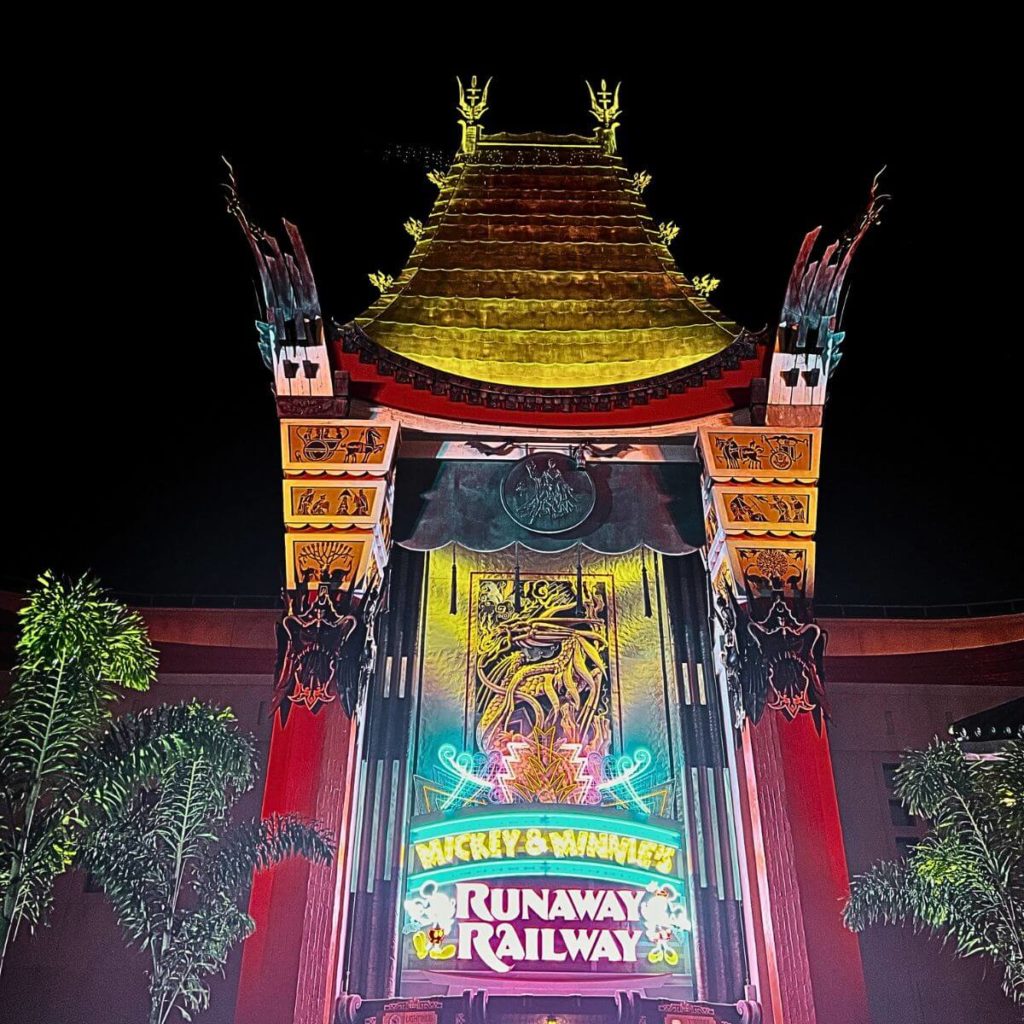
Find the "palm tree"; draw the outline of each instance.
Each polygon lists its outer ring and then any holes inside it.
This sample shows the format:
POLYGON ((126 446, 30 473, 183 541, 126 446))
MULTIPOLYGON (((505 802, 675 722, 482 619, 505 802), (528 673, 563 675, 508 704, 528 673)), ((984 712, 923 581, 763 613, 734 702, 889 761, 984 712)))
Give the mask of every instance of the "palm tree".
MULTIPOLYGON (((44 572, 21 611, 11 691, 0 709, 0 972, 9 944, 23 920, 34 926, 50 907, 54 879, 74 861, 90 798, 104 801, 108 795, 91 775, 97 764, 86 753, 110 716, 119 689, 146 690, 155 677, 156 659, 140 617, 109 598, 94 579, 84 576, 75 581, 63 580, 44 572)), ((149 748, 136 750, 129 762, 112 760, 104 766, 104 777, 123 790, 131 787, 127 769, 152 761, 156 749, 167 747, 163 738, 151 737, 149 748)))
POLYGON ((233 947, 253 932, 254 922, 239 905, 254 871, 296 854, 325 864, 333 854, 327 835, 318 828, 289 816, 232 824, 229 812, 239 796, 254 784, 257 760, 253 738, 235 730, 232 712, 198 703, 153 708, 118 719, 105 741, 113 755, 136 747, 145 736, 171 733, 182 738, 180 751, 138 790, 106 806, 84 849, 83 864, 109 897, 127 939, 150 953, 150 1024, 164 1024, 175 1010, 186 1020, 209 1006, 208 976, 223 969, 233 947))
POLYGON ((895 923, 911 922, 938 931, 954 941, 958 955, 985 954, 1003 969, 1003 989, 1016 1004, 1024 1004, 1024 742, 1008 741, 994 759, 967 759, 955 742, 937 742, 926 750, 907 753, 895 775, 895 794, 910 812, 928 819, 932 829, 903 862, 881 862, 852 882, 850 898, 844 913, 847 926, 857 932, 876 922, 895 923))

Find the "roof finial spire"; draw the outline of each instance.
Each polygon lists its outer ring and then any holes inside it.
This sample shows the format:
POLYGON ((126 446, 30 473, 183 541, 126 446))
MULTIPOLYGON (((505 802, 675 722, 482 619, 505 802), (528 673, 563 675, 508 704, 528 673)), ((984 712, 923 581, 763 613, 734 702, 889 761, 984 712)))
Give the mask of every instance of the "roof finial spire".
POLYGON ((466 154, 475 152, 480 133, 479 122, 487 109, 488 92, 492 79, 488 79, 482 90, 478 86, 478 77, 473 75, 468 89, 464 88, 461 79, 457 77, 459 92, 459 100, 457 108, 463 116, 459 121, 462 131, 461 151, 466 154))
POLYGON ((614 91, 608 89, 606 80, 602 79, 597 93, 587 80, 587 86, 591 101, 591 114, 597 119, 598 123, 595 133, 606 155, 614 155, 617 149, 616 140, 616 130, 619 125, 617 118, 621 112, 619 103, 620 81, 615 87, 614 91))

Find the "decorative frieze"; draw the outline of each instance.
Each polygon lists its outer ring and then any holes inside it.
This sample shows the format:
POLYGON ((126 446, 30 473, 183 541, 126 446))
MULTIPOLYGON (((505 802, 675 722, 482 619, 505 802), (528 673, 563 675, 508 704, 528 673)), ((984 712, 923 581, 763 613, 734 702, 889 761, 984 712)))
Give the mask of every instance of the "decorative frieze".
POLYGON ((817 489, 811 486, 793 487, 768 487, 757 484, 722 484, 713 489, 713 511, 726 533, 748 533, 754 535, 785 536, 791 534, 814 535, 817 517, 817 489))
POLYGON ((383 475, 389 471, 393 459, 397 435, 397 425, 389 423, 336 419, 318 419, 281 419, 282 447, 282 464, 285 472, 348 474, 357 475, 368 474, 383 475))
POLYGON ((782 431, 760 427, 732 427, 700 430, 701 449, 707 474, 717 482, 746 482, 751 481, 816 483, 819 474, 821 443, 821 428, 807 428, 782 431))
POLYGON ((359 477, 355 480, 334 477, 320 476, 313 479, 289 477, 284 480, 284 522, 296 526, 331 527, 346 529, 354 527, 371 527, 382 519, 385 499, 389 497, 390 484, 386 478, 359 477))

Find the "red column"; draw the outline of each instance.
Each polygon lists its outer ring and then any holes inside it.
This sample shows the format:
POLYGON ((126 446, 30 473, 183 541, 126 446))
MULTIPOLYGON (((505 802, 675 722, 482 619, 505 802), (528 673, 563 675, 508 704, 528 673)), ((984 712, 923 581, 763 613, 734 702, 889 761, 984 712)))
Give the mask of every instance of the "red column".
POLYGON ((313 716, 303 707, 292 707, 284 729, 275 715, 263 804, 263 816, 291 813, 321 823, 334 838, 335 860, 328 866, 313 865, 301 858, 293 858, 255 876, 248 909, 256 923, 256 932, 244 943, 235 1019, 240 1024, 329 1024, 334 999, 338 955, 346 908, 347 842, 355 759, 355 723, 334 703, 313 716))
POLYGON ((848 892, 848 873, 827 735, 817 735, 810 715, 803 714, 791 723, 768 711, 759 724, 744 730, 744 768, 757 886, 766 962, 762 978, 761 1001, 769 1006, 773 1024, 870 1024, 858 939, 842 924, 842 907, 848 892))

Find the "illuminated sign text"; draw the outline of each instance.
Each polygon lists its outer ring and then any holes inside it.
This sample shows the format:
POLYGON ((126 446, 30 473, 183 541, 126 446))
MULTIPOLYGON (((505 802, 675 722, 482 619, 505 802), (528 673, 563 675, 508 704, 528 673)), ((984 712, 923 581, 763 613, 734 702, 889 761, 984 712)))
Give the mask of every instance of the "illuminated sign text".
POLYGON ((653 883, 642 889, 613 888, 493 886, 485 882, 459 882, 453 892, 429 880, 405 901, 407 932, 412 931, 412 947, 418 959, 453 960, 481 965, 499 974, 509 973, 517 964, 637 964, 643 959, 652 965, 676 966, 680 959, 678 947, 684 932, 689 931, 689 919, 673 885, 653 883), (642 940, 646 943, 642 954, 637 951, 642 940))
POLYGON ((637 962, 637 945, 643 934, 642 930, 628 925, 640 922, 640 905, 645 893, 641 891, 608 890, 493 888, 484 883, 456 884, 456 919, 458 923, 458 960, 478 959, 496 973, 508 973, 517 962, 637 962), (568 925, 587 921, 595 926, 582 928, 568 925), (566 926, 549 927, 560 922, 566 926))
POLYGON ((535 827, 526 829, 512 828, 465 832, 434 838, 414 844, 419 869, 427 870, 460 862, 480 862, 495 859, 506 859, 552 857, 556 859, 587 859, 604 861, 672 874, 675 868, 677 848, 656 841, 612 832, 570 828, 560 829, 535 827))

